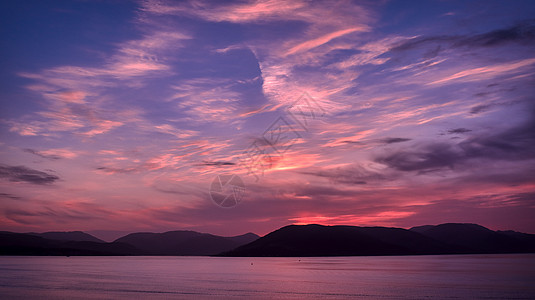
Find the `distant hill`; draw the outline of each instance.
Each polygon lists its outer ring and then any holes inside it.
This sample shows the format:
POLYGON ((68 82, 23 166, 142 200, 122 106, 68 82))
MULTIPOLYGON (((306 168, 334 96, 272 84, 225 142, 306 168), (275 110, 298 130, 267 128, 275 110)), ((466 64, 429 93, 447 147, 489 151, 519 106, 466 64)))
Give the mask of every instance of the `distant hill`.
POLYGON ((17 233, 0 231, 0 255, 211 255, 230 250, 253 241, 259 238, 256 234, 250 233, 232 237, 224 237, 190 231, 174 231, 163 233, 133 233, 109 243, 104 242, 90 235, 80 231, 66 232, 26 233, 17 233))
POLYGON ((456 247, 460 252, 473 253, 506 253, 529 252, 535 252, 535 235, 520 233, 512 231, 493 231, 477 224, 463 223, 448 223, 434 226, 428 225, 410 228, 410 230, 421 234, 436 240, 456 247))
POLYGON ((139 255, 144 253, 130 245, 122 243, 108 243, 88 241, 70 241, 45 238, 31 234, 16 233, 8 232, 0 232, 0 255, 139 255))
POLYGON ((227 237, 225 238, 233 241, 241 245, 247 244, 256 240, 261 237, 253 233, 250 232, 242 235, 230 237, 227 237))
POLYGON ((163 233, 133 233, 118 239, 114 242, 126 243, 132 245, 137 248, 150 255, 214 255, 222 252, 231 250, 242 245, 249 243, 259 238, 256 234, 250 233, 233 237, 223 237, 204 233, 200 233, 192 231, 171 231, 163 233))
POLYGON ((448 223, 439 225, 429 225, 414 227, 408 230, 399 228, 377 227, 306 225, 288 225, 261 237, 252 233, 231 237, 225 237, 191 231, 171 231, 163 233, 151 233, 145 232, 129 234, 110 243, 104 242, 88 234, 78 231, 69 232, 17 233, 0 231, 0 255, 158 255, 203 256, 211 255, 228 256, 301 256, 356 256, 395 255, 460 254, 499 253, 535 253, 535 235, 511 231, 493 231, 477 224, 448 223))
POLYGON ((104 241, 97 238, 89 234, 85 233, 81 231, 71 231, 69 232, 53 232, 35 233, 31 232, 27 234, 29 234, 49 239, 57 240, 70 241, 87 241, 94 242, 105 243, 104 241))
POLYGON ((220 254, 222 256, 343 256, 368 255, 410 255, 433 254, 490 253, 518 253, 535 252, 535 245, 532 241, 535 236, 530 234, 496 232, 475 224, 444 224, 435 226, 428 225, 417 227, 408 230, 397 228, 375 227, 339 226, 307 225, 290 225, 277 230, 251 243, 220 254))
POLYGON ((407 253, 403 247, 390 243, 381 241, 381 240, 361 232, 358 227, 346 226, 296 225, 290 225, 277 230, 253 242, 228 252, 223 255, 228 256, 338 256, 361 255, 384 255, 400 253, 407 253))

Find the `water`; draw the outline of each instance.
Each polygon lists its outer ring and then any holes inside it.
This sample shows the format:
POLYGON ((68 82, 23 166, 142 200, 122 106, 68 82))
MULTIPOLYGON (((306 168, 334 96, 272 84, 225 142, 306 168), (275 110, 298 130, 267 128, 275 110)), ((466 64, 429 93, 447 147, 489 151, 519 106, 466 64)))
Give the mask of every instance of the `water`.
POLYGON ((0 257, 0 299, 26 299, 30 298, 49 299, 203 299, 221 298, 228 299, 345 299, 349 298, 374 299, 535 299, 535 254, 514 254, 510 255, 466 255, 310 258, 228 258, 206 257, 26 257, 8 256, 0 257))

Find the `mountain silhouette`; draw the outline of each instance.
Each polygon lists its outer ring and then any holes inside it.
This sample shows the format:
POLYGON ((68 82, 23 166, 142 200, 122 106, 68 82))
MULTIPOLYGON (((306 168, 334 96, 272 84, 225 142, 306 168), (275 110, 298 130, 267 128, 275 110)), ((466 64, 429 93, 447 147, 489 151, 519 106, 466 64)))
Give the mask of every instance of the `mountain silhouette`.
POLYGON ((78 231, 68 232, 22 233, 0 231, 0 255, 189 255, 202 256, 211 255, 230 250, 253 241, 260 237, 253 233, 230 237, 224 237, 191 231, 173 231, 162 233, 133 233, 118 239, 111 243, 104 242, 86 233, 78 231))
POLYGON ((535 235, 511 231, 494 231, 476 224, 449 223, 438 225, 425 225, 406 229, 387 227, 364 227, 339 225, 333 226, 315 225, 289 225, 276 230, 262 237, 252 233, 231 237, 225 237, 192 231, 172 231, 161 233, 142 232, 129 234, 110 243, 104 242, 88 234, 79 231, 67 232, 17 233, 0 231, 0 255, 161 255, 206 256, 212 255, 225 256, 303 256, 350 256, 450 254, 527 253, 535 253, 535 235))
POLYGON ((535 252, 534 235, 511 232, 496 232, 476 224, 451 224, 429 225, 412 228, 408 230, 399 228, 377 227, 338 226, 308 225, 290 225, 277 230, 251 243, 220 254, 222 256, 344 256, 369 255, 411 255, 434 254, 466 254, 489 253, 524 253, 535 252))
POLYGON ((535 251, 535 235, 525 234, 512 231, 493 231, 477 224, 463 223, 448 223, 434 226, 428 225, 410 228, 410 230, 421 234, 436 240, 456 247, 459 252, 474 253, 504 253, 527 252, 531 252, 535 251))
POLYGON ((97 238, 87 233, 80 231, 71 231, 69 232, 53 232, 35 233, 31 232, 27 234, 29 234, 45 238, 54 240, 73 241, 87 241, 94 242, 105 243, 104 241, 97 238))
POLYGON ((277 230, 253 242, 226 253, 222 255, 229 256, 338 256, 361 255, 386 255, 406 252, 403 247, 390 243, 381 241, 381 240, 363 233, 357 227, 347 226, 336 226, 336 227, 316 225, 290 225, 277 230))
POLYGON ((89 255, 141 255, 143 253, 131 245, 122 243, 111 243, 87 241, 60 240, 44 238, 33 234, 5 232, 0 232, 0 254, 3 255, 89 255))
POLYGON ((224 237, 191 231, 171 231, 163 233, 133 233, 115 240, 114 242, 126 243, 132 245, 137 248, 150 255, 214 255, 222 252, 231 250, 242 245, 249 243, 259 238, 256 234, 250 233, 233 237, 224 237))

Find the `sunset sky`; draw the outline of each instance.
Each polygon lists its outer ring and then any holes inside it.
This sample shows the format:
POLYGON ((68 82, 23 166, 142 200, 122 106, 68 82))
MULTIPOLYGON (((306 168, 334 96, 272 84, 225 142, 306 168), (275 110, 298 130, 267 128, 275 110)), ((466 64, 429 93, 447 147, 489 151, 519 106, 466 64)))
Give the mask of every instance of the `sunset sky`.
POLYGON ((32 1, 1 1, 0 136, 0 229, 19 232, 81 230, 108 239, 133 231, 164 231, 186 229, 228 236, 252 232, 263 235, 284 225, 312 223, 403 227, 450 222, 475 222, 494 230, 510 229, 535 234, 535 1, 290 1, 274 0, 204 1, 32 1), (211 182, 219 175, 238 175, 245 183, 245 194, 238 206, 219 208, 210 197, 211 182), (250 169, 243 159, 252 146, 266 155, 250 157, 265 162, 250 169), (305 102, 316 110, 302 123, 294 109, 305 102), (278 125, 287 135, 286 143, 267 143, 278 125))

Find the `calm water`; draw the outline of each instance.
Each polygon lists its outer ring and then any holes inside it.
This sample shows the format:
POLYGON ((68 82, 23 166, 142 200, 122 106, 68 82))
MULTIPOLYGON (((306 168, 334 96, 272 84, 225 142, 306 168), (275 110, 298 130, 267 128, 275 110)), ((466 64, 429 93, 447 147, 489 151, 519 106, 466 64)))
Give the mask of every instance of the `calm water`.
POLYGON ((229 258, 193 257, 0 257, 0 299, 95 299, 99 298, 116 299, 222 298, 229 299, 269 298, 274 299, 343 299, 351 298, 382 299, 535 299, 535 255, 461 255, 439 256, 305 258, 229 258))

